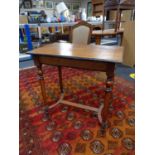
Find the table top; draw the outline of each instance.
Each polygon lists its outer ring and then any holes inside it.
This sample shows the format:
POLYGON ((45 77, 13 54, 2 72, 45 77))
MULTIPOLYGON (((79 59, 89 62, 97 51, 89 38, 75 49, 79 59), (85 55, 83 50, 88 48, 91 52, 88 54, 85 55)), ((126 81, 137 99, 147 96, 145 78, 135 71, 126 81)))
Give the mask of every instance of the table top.
POLYGON ((115 33, 115 29, 111 29, 99 30, 94 30, 92 31, 92 35, 110 35, 119 34, 124 32, 124 29, 122 28, 120 29, 116 32, 115 33))
POLYGON ((86 45, 79 44, 63 43, 52 43, 54 44, 49 44, 42 47, 40 47, 31 51, 27 52, 27 54, 35 55, 39 55, 53 57, 58 57, 76 59, 87 60, 91 60, 108 62, 121 63, 123 60, 123 56, 124 48, 119 46, 104 46, 92 44, 86 45))

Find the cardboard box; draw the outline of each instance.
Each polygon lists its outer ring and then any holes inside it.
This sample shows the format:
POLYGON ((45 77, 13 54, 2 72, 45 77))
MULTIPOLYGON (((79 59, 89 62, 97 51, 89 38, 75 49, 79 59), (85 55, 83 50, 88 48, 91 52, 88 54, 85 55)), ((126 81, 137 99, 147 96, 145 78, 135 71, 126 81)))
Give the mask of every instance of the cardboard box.
POLYGON ((135 22, 133 21, 126 21, 126 22, 122 24, 122 26, 124 29, 124 34, 123 39, 122 46, 124 46, 124 58, 123 63, 126 65, 133 67, 135 64, 135 22))

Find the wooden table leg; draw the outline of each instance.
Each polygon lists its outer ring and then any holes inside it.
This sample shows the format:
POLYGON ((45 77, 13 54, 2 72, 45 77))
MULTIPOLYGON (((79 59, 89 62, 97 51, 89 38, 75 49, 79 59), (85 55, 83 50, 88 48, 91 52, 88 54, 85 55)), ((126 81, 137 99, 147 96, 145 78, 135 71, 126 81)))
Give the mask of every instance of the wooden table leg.
POLYGON ((120 12, 118 8, 116 14, 115 29, 115 32, 117 32, 118 28, 118 23, 119 25, 118 21, 119 23, 119 18, 120 12))
POLYGON ((101 36, 100 35, 96 35, 95 38, 96 45, 100 45, 101 41, 101 36))
POLYGON ((39 81, 41 87, 41 91, 43 99, 43 104, 45 105, 44 110, 44 112, 43 119, 41 120, 45 121, 49 120, 49 112, 48 108, 46 95, 45 84, 43 74, 42 68, 42 64, 40 64, 37 58, 35 59, 34 60, 34 61, 37 67, 38 72, 36 73, 38 73, 39 81))
POLYGON ((44 77, 43 76, 42 65, 40 64, 37 65, 38 72, 39 82, 41 87, 41 91, 43 99, 44 104, 47 105, 46 93, 45 88, 44 77))
POLYGON ((106 73, 107 75, 106 87, 105 91, 104 104, 104 108, 102 110, 101 114, 102 118, 102 122, 101 126, 103 130, 108 127, 108 125, 107 118, 109 110, 109 106, 112 101, 112 92, 114 80, 114 66, 113 64, 106 73))
POLYGON ((119 9, 118 19, 117 30, 119 30, 121 22, 121 18, 122 10, 119 9))

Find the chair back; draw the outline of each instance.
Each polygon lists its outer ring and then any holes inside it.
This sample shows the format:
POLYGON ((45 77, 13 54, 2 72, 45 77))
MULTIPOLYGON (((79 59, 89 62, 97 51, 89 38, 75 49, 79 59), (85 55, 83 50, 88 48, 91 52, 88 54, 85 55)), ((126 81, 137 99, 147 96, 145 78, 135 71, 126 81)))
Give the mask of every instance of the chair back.
POLYGON ((70 42, 76 44, 89 44, 91 39, 92 27, 92 25, 84 21, 82 21, 72 27, 71 32, 70 38, 70 42))

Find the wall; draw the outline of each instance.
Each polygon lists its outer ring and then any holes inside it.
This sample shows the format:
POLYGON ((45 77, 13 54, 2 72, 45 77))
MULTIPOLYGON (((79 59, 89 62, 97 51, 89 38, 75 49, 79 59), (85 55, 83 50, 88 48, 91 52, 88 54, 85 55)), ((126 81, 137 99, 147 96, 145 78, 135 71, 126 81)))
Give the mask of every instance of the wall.
MULTIPOLYGON (((21 13, 27 11, 38 11, 45 10, 46 14, 50 16, 53 14, 53 9, 49 8, 45 8, 45 7, 40 8, 38 7, 39 8, 26 9, 22 8, 20 11, 21 13)), ((64 1, 66 3, 74 4, 75 2, 75 4, 78 3, 80 4, 84 1, 80 0, 44 0, 44 2, 49 1, 53 2, 54 3, 56 2, 57 3, 64 1)), ((55 4, 53 4, 54 5, 55 7, 55 4)))
MULTIPOLYGON (((38 8, 26 9, 22 8, 20 11, 20 13, 27 11, 39 11, 44 10, 48 16, 52 16, 53 14, 53 9, 49 8, 41 7, 43 8, 38 8)), ((73 4, 76 3, 80 3, 81 5, 82 0, 43 0, 46 1, 50 1, 56 3, 54 2, 58 3, 64 1, 65 3, 69 3, 73 4)))

